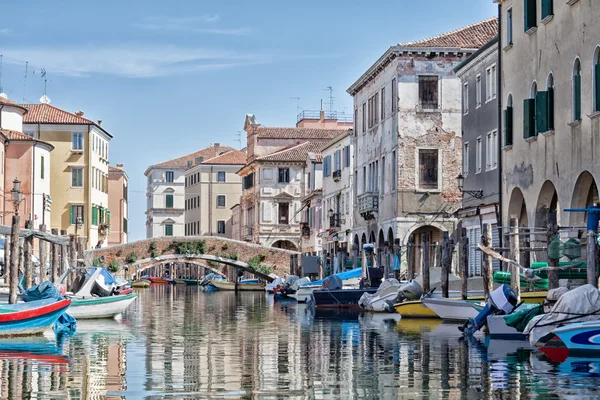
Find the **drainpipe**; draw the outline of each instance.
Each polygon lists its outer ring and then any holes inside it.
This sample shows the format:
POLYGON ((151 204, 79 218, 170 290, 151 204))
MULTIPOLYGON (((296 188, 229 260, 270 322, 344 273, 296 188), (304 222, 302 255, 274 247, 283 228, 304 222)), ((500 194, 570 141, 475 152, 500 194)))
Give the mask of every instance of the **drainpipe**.
POLYGON ((30 216, 30 220, 32 224, 32 229, 35 229, 34 223, 34 219, 35 213, 34 214, 35 204, 35 190, 36 168, 36 144, 35 141, 32 150, 32 171, 31 182, 32 186, 31 195, 30 216))
MULTIPOLYGON (((499 205, 497 215, 497 224, 501 226, 506 226, 503 222, 503 187, 502 183, 503 169, 502 132, 502 116, 503 118, 502 107, 503 94, 502 87, 502 76, 503 72, 502 63, 502 31, 501 27, 502 19, 502 8, 500 2, 498 5, 498 21, 499 25, 498 38, 498 59, 497 64, 499 67, 497 77, 497 92, 498 114, 498 144, 497 148, 498 156, 498 201, 499 205)), ((503 247, 503 235, 499 232, 498 236, 499 240, 499 247, 503 247)))
MULTIPOLYGON (((5 186, 6 178, 4 178, 4 182, 0 183, 2 184, 2 189, 4 190, 3 195, 2 222, 4 225, 6 214, 5 216, 6 206, 6 188, 5 186)), ((4 104, 3 104, 1 105, 0 106, 0 129, 2 129, 2 109, 4 108, 4 104)), ((7 139, 4 144, 4 160, 6 160, 6 152, 8 145, 8 139, 7 139)), ((5 161, 3 166, 4 172, 4 174, 6 174, 5 165, 5 161)))
POLYGON ((212 182, 213 166, 210 167, 209 184, 209 208, 208 206, 209 214, 209 226, 210 236, 214 235, 213 234, 212 226, 212 182))

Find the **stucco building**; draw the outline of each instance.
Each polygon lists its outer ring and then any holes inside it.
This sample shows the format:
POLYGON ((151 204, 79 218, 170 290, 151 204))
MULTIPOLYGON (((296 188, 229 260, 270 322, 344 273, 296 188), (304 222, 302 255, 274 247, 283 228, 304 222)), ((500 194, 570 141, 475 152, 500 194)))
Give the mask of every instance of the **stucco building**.
MULTIPOLYGON (((492 224, 492 245, 498 248, 499 242, 498 218, 499 212, 500 171, 498 161, 499 151, 497 83, 499 66, 498 62, 498 38, 496 37, 455 68, 456 75, 462 80, 462 179, 462 200, 463 208, 459 211, 458 216, 466 230, 470 245, 469 262, 468 267, 470 276, 481 276, 481 252, 476 250, 476 244, 480 242, 484 223, 492 224)), ((499 268, 499 264, 495 259, 493 268, 499 268)))
POLYGON ((109 245, 123 244, 128 242, 128 223, 129 219, 128 214, 128 176, 123 168, 123 164, 116 164, 116 167, 109 166, 108 186, 109 202, 109 208, 111 212, 111 224, 109 237, 108 241, 109 245))
POLYGON ((323 112, 313 120, 305 118, 297 122, 297 127, 289 128, 266 127, 259 124, 253 114, 246 115, 244 129, 247 134, 247 164, 237 173, 242 177, 243 190, 240 202, 242 213, 242 236, 244 240, 269 246, 299 251, 301 247, 300 239, 301 233, 300 229, 302 201, 305 191, 304 173, 307 153, 319 153, 321 146, 339 134, 341 130, 347 130, 349 123, 328 120, 323 112))
POLYGON ((206 148, 184 156, 149 166, 145 172, 147 183, 146 238, 169 236, 185 236, 185 172, 193 163, 212 158, 235 149, 227 146, 221 146, 218 142, 206 148))
POLYGON ((308 152, 305 157, 304 179, 305 185, 302 201, 303 210, 301 216, 301 252, 306 255, 320 256, 322 254, 323 226, 322 217, 323 165, 323 158, 320 152, 318 153, 308 152))
MULTIPOLYGON (((375 243, 379 255, 389 254, 389 248, 397 240, 400 245, 420 244, 423 233, 429 234, 431 242, 440 242, 442 231, 454 232, 456 225, 455 211, 460 207, 461 196, 457 184, 457 178, 461 171, 461 83, 452 69, 497 35, 497 19, 493 18, 436 37, 392 46, 346 91, 354 97, 355 128, 354 147, 355 205, 353 243, 360 249, 364 243, 375 243)), ((418 249, 410 246, 409 251, 418 249)))
POLYGON ((236 172, 245 165, 246 155, 245 151, 232 150, 215 157, 204 160, 199 159, 185 171, 185 221, 184 232, 186 236, 202 236, 206 235, 233 238, 232 206, 238 203, 242 192, 242 185, 241 178, 236 172))
POLYGON ((596 2, 587 0, 555 1, 507 1, 498 1, 501 17, 502 78, 501 97, 503 113, 502 126, 504 133, 502 153, 503 208, 502 213, 505 225, 510 217, 518 217, 520 225, 546 228, 549 212, 557 212, 559 226, 585 226, 585 213, 563 213, 564 208, 582 208, 599 202, 597 182, 600 178, 598 159, 600 127, 600 27, 597 22, 600 18, 600 9, 596 2))

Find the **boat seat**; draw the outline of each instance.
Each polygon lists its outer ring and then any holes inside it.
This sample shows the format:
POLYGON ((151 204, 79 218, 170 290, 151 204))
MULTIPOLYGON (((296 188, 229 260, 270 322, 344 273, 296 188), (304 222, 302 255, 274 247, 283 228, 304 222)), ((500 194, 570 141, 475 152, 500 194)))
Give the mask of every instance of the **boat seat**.
POLYGON ((82 288, 86 280, 86 279, 85 275, 78 275, 71 286, 71 292, 75 294, 76 293, 82 288))

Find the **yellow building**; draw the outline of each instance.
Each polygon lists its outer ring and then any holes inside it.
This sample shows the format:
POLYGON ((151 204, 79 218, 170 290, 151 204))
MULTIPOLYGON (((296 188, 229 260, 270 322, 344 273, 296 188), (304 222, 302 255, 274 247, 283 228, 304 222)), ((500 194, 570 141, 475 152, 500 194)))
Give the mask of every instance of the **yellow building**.
POLYGON ((50 165, 51 188, 50 193, 52 199, 49 229, 63 230, 70 234, 74 234, 83 239, 84 248, 88 249, 99 246, 107 247, 110 227, 110 215, 108 197, 108 173, 109 143, 112 137, 101 125, 101 121, 94 122, 83 117, 83 112, 70 113, 48 104, 26 104, 25 107, 30 111, 23 117, 23 133, 51 144, 55 149, 50 165))

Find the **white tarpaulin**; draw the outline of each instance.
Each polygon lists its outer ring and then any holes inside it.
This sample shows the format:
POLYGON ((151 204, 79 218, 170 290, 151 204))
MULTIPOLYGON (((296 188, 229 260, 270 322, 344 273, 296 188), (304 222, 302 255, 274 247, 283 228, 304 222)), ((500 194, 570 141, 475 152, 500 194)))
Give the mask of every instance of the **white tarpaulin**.
POLYGON ((600 319, 600 291, 590 284, 587 284, 574 289, 562 295, 553 307, 548 313, 537 316, 531 320, 523 332, 530 335, 530 344, 535 345, 544 336, 549 333, 558 326, 578 322, 582 322, 600 319))

